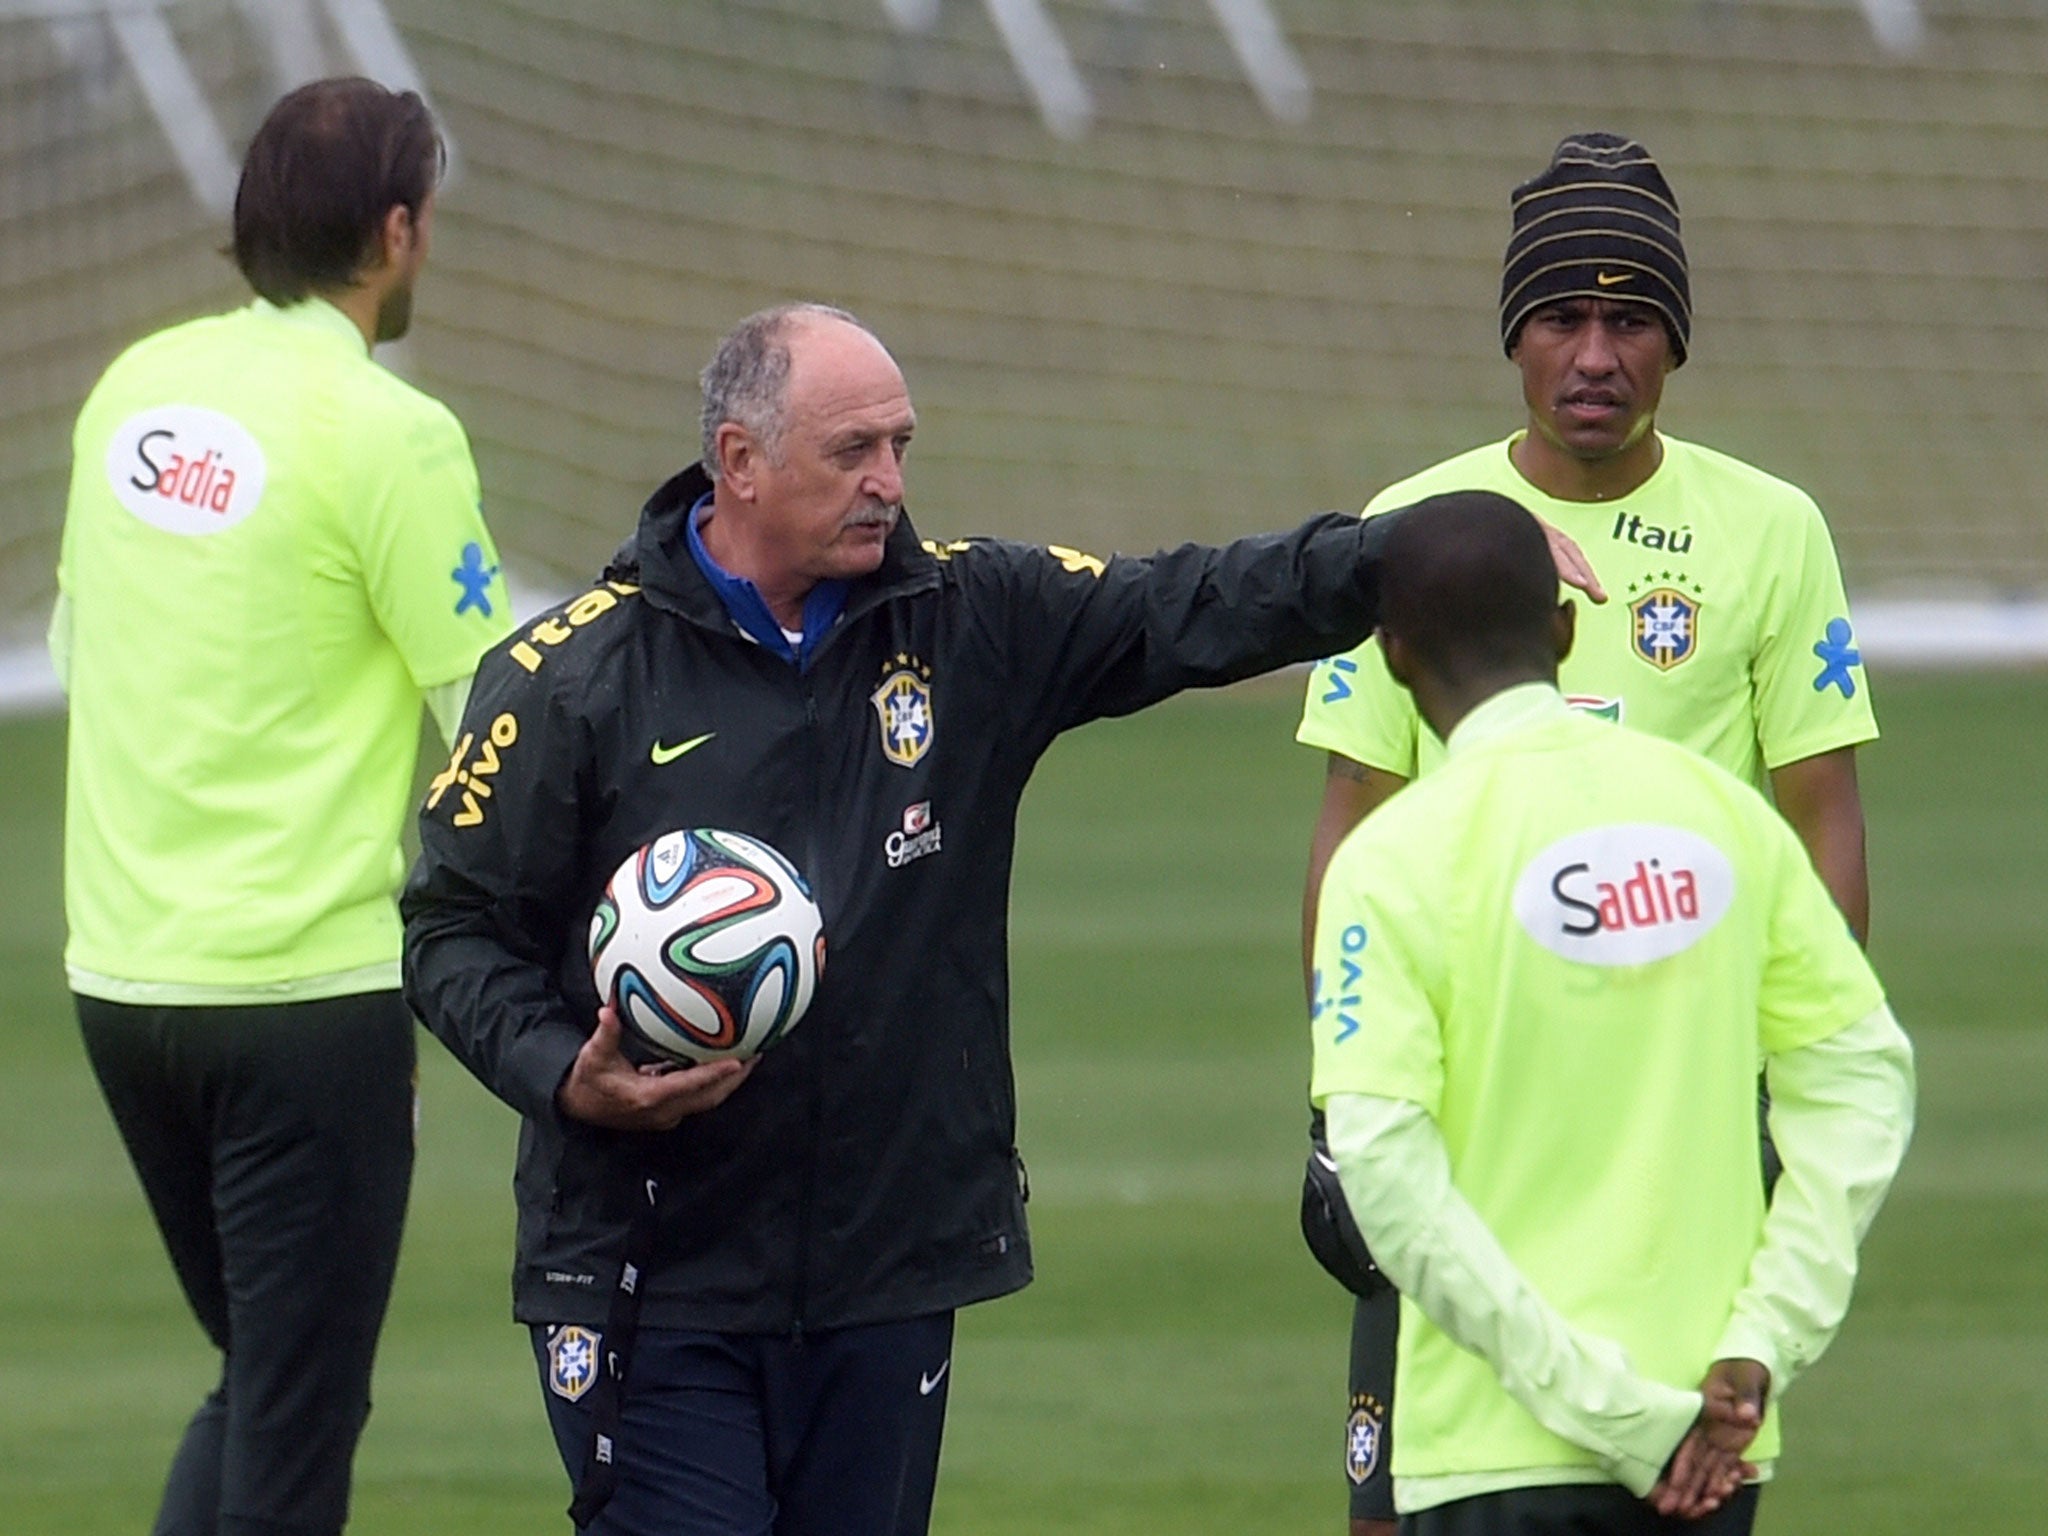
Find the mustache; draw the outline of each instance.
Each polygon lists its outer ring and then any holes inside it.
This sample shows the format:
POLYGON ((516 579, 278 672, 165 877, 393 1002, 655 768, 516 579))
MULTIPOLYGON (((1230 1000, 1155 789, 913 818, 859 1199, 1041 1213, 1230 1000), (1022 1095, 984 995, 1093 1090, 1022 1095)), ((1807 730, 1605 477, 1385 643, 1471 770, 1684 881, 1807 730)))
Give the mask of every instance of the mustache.
POLYGON ((875 526, 892 527, 903 512, 901 503, 884 501, 878 498, 869 498, 850 512, 841 525, 846 528, 853 528, 875 526))

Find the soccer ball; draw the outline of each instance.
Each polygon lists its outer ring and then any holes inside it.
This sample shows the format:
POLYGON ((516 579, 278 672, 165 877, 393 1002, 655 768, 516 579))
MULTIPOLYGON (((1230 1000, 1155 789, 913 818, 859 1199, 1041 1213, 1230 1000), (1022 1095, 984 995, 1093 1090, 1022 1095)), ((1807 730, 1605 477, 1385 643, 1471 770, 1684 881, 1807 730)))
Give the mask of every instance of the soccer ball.
POLYGON ((823 970, 825 947, 821 916, 805 880, 785 857, 767 844, 738 832, 702 828, 667 833, 627 857, 614 873, 592 917, 588 945, 598 994, 615 1009, 625 1032, 661 1059, 687 1064, 754 1056, 778 1040, 806 1011, 823 970))

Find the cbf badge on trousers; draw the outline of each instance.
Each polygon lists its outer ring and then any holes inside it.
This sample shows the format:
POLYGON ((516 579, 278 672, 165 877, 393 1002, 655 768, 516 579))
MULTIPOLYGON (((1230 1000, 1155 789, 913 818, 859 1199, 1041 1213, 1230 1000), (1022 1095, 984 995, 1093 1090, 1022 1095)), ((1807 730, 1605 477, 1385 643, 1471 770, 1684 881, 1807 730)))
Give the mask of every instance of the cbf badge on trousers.
POLYGON ((600 1333, 579 1326, 567 1325, 550 1330, 547 1342, 549 1388, 556 1396, 574 1403, 585 1395, 596 1380, 601 1342, 600 1333))
POLYGON ((929 750, 935 733, 930 681, 931 669, 915 657, 900 652, 885 663, 885 676, 870 698, 878 718, 881 749, 889 762, 907 768, 915 766, 929 750))
POLYGON ((1346 1474, 1354 1485, 1363 1485, 1378 1468, 1384 1439, 1385 1408, 1372 1394, 1355 1394, 1351 1400, 1352 1410, 1347 1420, 1345 1451, 1346 1474))

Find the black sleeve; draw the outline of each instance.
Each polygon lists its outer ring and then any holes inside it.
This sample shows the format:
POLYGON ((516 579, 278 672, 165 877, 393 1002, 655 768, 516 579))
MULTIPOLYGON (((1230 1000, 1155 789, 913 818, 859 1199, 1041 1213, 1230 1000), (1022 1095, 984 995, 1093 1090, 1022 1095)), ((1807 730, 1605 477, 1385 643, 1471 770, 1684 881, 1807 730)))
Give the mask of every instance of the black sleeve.
POLYGON ((1187 545, 1144 558, 1117 556, 1105 562, 1071 550, 1005 546, 1012 553, 1010 642, 1020 699, 1033 702, 1043 738, 1095 718, 1128 714, 1187 688, 1215 686, 1348 650, 1372 632, 1377 616, 1379 551, 1399 514, 1367 518, 1329 512, 1289 532, 1251 536, 1222 546, 1187 545))
POLYGON ((554 1094, 594 1023, 573 1016, 554 979, 571 905, 564 893, 577 889, 578 794, 581 727, 558 703, 560 698, 501 648, 487 656, 477 675, 449 765, 431 784, 420 814, 421 853, 400 903, 405 923, 404 992, 413 1011, 492 1092, 530 1119, 554 1115, 554 1094))

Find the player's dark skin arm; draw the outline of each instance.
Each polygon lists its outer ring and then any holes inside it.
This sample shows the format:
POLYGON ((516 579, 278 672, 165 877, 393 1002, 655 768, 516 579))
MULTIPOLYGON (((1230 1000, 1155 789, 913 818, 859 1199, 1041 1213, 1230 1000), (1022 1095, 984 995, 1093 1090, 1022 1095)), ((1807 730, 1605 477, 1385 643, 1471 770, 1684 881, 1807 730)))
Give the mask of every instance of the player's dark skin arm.
POLYGON ((1324 797, 1312 835, 1302 903, 1302 949, 1304 982, 1313 1006, 1313 947, 1319 894, 1326 868, 1338 844, 1363 818, 1407 783, 1404 777, 1359 763, 1334 751, 1328 754, 1324 797))
POLYGON ((1844 915, 1859 943, 1868 942, 1869 898, 1864 818, 1856 775, 1854 747, 1847 747, 1784 765, 1771 771, 1770 780, 1776 806, 1804 844, 1825 886, 1844 915))

